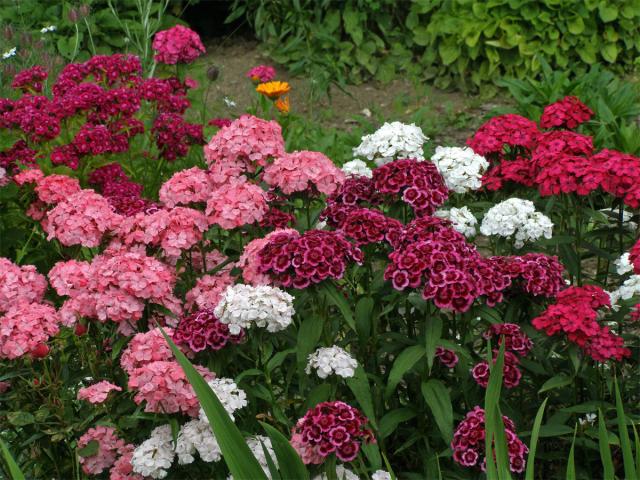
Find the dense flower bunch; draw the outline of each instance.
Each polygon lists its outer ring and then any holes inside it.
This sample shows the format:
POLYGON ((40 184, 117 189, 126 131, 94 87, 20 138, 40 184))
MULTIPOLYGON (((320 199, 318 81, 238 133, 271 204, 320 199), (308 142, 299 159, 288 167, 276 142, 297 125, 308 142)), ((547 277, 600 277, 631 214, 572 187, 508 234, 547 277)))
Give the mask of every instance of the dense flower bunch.
POLYGON ((251 327, 254 322, 257 327, 265 328, 270 332, 277 332, 285 329, 292 323, 292 317, 295 312, 293 306, 293 296, 275 287, 267 286, 260 286, 254 287, 250 285, 238 284, 227 287, 214 311, 215 314, 223 324, 227 325, 231 334, 236 335, 241 335, 243 330, 251 327))
POLYGON ((362 442, 373 442, 373 432, 367 428, 368 421, 360 411, 341 401, 333 402, 323 402, 308 411, 303 418, 299 419, 292 431, 291 443, 301 457, 305 464, 320 464, 333 453, 344 462, 352 461, 357 455, 361 447, 362 442))
POLYGON ((49 348, 46 343, 50 338, 58 333, 60 320, 57 312, 51 305, 37 303, 14 302, 1 317, 0 315, 0 358, 15 359, 28 354, 36 358, 43 357, 48 354, 49 348))
POLYGON ((175 451, 173 447, 173 438, 171 426, 167 424, 154 428, 151 432, 150 437, 135 448, 131 458, 131 464, 134 472, 143 476, 158 479, 166 477, 175 457, 175 451))
POLYGON ((346 237, 353 240, 359 246, 374 243, 384 242, 386 239, 390 244, 402 229, 402 224, 398 220, 385 216, 382 212, 370 209, 350 207, 338 204, 330 207, 322 214, 328 219, 329 224, 335 227, 346 237))
POLYGON ((126 443, 118 437, 113 427, 97 426, 88 430, 78 441, 78 448, 81 449, 85 447, 92 441, 98 442, 98 450, 95 454, 84 457, 79 457, 79 461, 85 474, 92 475, 97 475, 113 466, 118 455, 122 453, 126 447, 126 443))
POLYGON ((329 207, 334 204, 342 204, 350 206, 354 206, 358 205, 363 206, 368 204, 373 205, 381 203, 382 199, 381 195, 376 190, 375 184, 372 179, 366 176, 351 176, 346 178, 335 193, 326 200, 329 207))
POLYGON ((329 375, 334 374, 340 377, 347 378, 355 376, 355 370, 358 366, 357 362, 347 351, 340 347, 336 346, 317 349, 314 353, 309 355, 306 369, 306 373, 310 374, 313 369, 320 379, 326 379, 329 375))
POLYGON ((355 157, 364 157, 375 162, 375 164, 379 166, 397 159, 408 158, 413 158, 419 160, 424 160, 423 146, 425 142, 429 140, 424 134, 420 128, 414 124, 405 124, 397 122, 385 123, 377 130, 372 134, 363 136, 360 145, 352 150, 355 157))
POLYGON ((288 153, 276 157, 273 163, 266 166, 262 178, 269 186, 279 188, 283 193, 288 195, 296 192, 315 191, 329 195, 333 194, 344 180, 344 173, 326 156, 320 152, 304 151, 288 153))
POLYGON ((202 309, 181 319, 174 332, 173 339, 179 345, 186 345, 194 352, 198 352, 203 351, 209 348, 213 350, 220 350, 230 343, 236 344, 242 341, 245 331, 241 329, 238 334, 231 334, 227 325, 219 320, 215 315, 212 309, 202 309))
POLYGON ((519 150, 532 151, 535 146, 539 133, 536 123, 519 115, 511 114, 502 115, 494 117, 480 127, 475 133, 466 143, 479 155, 488 156, 492 159, 502 159, 505 154, 505 147, 510 152, 519 150))
POLYGON ((177 205, 188 205, 192 203, 206 202, 213 187, 212 182, 207 172, 197 167, 178 171, 160 187, 159 198, 167 207, 172 208, 177 205))
POLYGON ((43 82, 47 79, 48 73, 43 66, 36 65, 20 72, 16 74, 11 84, 12 88, 19 89, 26 92, 41 93, 43 88, 43 82))
POLYGON ((214 275, 204 275, 197 280, 195 286, 185 294, 186 301, 185 308, 189 311, 194 308, 198 309, 213 308, 217 305, 222 295, 228 286, 234 284, 234 277, 226 269, 214 275))
POLYGON ((262 238, 257 238, 248 243, 244 248, 243 252, 238 261, 238 266, 242 271, 242 277, 245 283, 256 286, 261 285, 267 285, 273 283, 269 274, 261 272, 260 268, 262 264, 260 257, 260 252, 269 242, 272 237, 284 233, 298 235, 298 231, 291 229, 277 229, 262 238))
MULTIPOLYGON (((472 411, 468 412, 465 418, 457 427, 451 445, 454 461, 465 467, 481 466, 482 471, 486 471, 485 444, 485 411, 477 405, 472 411)), ((514 422, 506 416, 501 417, 504 424, 508 450, 510 470, 515 473, 522 473, 526 465, 525 455, 529 452, 528 448, 516 435, 514 422)))
POLYGON ((87 387, 79 389, 77 396, 78 400, 85 400, 93 404, 99 404, 105 401, 111 391, 122 391, 122 388, 107 381, 102 381, 87 387))
POLYGON ((552 235, 553 224, 547 216, 537 211, 532 201, 515 198, 510 198, 490 208, 485 215, 480 226, 480 231, 484 236, 496 235, 507 238, 514 238, 514 247, 521 248, 527 242, 534 241, 542 237, 550 239, 552 235))
POLYGON ((200 145, 204 143, 203 134, 203 127, 199 124, 187 123, 179 113, 163 112, 154 121, 151 131, 155 137, 160 156, 170 161, 174 161, 178 158, 186 156, 189 150, 192 145, 200 145))
POLYGON ((585 353, 596 361, 602 362, 612 359, 619 361, 631 355, 630 350, 624 347, 624 340, 615 334, 606 326, 601 326, 598 322, 598 309, 611 306, 609 295, 599 287, 589 285, 582 287, 571 287, 558 294, 556 303, 549 306, 543 314, 533 319, 532 323, 535 328, 543 331, 550 336, 560 333, 566 334, 568 340, 582 348, 585 353))
POLYGON ((47 282, 45 277, 37 272, 36 268, 32 265, 20 266, 16 265, 7 258, 0 257, 0 314, 19 304, 24 303, 38 303, 42 301, 45 292, 47 288, 47 282))
POLYGON ((99 190, 118 214, 125 216, 131 216, 141 212, 152 210, 155 208, 155 204, 149 200, 142 197, 143 186, 130 180, 124 171, 121 165, 117 163, 111 163, 98 168, 91 172, 88 179, 90 184, 99 190))
POLYGON ((460 208, 453 207, 450 209, 440 209, 435 212, 434 216, 445 219, 451 222, 451 227, 468 238, 473 238, 476 234, 476 228, 478 221, 468 207, 464 206, 460 208))
POLYGON ((261 221, 268 210, 265 192, 257 185, 241 180, 236 180, 218 188, 211 193, 207 201, 206 214, 210 224, 218 224, 221 228, 229 230, 261 221))
POLYGON ((181 25, 175 25, 174 27, 156 33, 154 37, 152 47, 157 52, 154 58, 158 62, 170 65, 181 63, 191 63, 206 51, 197 33, 190 29, 181 25))
POLYGON ((361 263, 363 258, 362 250, 350 243, 340 233, 315 230, 309 230, 300 235, 294 231, 280 232, 271 236, 267 244, 262 248, 258 254, 260 264, 257 270, 261 273, 270 274, 276 281, 286 287, 305 288, 311 284, 318 283, 328 278, 338 279, 342 277, 350 261, 361 263))
POLYGON ((523 256, 491 257, 491 261, 498 266, 502 273, 508 275, 512 280, 514 286, 531 295, 553 298, 566 286, 563 276, 564 272, 564 268, 557 257, 534 253, 530 253, 523 256))
POLYGON ((567 96, 562 99, 547 106, 546 106, 540 119, 540 126, 545 129, 552 128, 561 128, 574 129, 583 123, 593 118, 594 112, 590 109, 575 96, 567 96))
POLYGON ((251 80, 256 83, 261 83, 268 82, 274 79, 276 75, 276 71, 273 67, 265 65, 259 65, 252 68, 247 72, 245 76, 251 80))
POLYGON ((475 153, 471 148, 467 147, 462 148, 456 147, 445 147, 437 146, 431 160, 436 166, 443 178, 448 189, 457 193, 465 193, 471 191, 480 189, 482 186, 482 176, 489 166, 488 161, 483 157, 475 153))
POLYGON ((282 229, 290 227, 296 223, 296 219, 294 215, 283 211, 275 207, 271 207, 265 214, 258 224, 264 228, 269 228, 282 229))
POLYGON ((342 166, 342 170, 344 174, 348 177, 357 177, 361 176, 371 178, 372 176, 372 171, 365 162, 359 159, 354 159, 354 160, 347 162, 342 166))
POLYGON ((413 209, 417 216, 432 215, 435 209, 444 203, 448 196, 448 191, 443 179, 434 164, 429 162, 422 162, 412 159, 405 159, 392 162, 377 168, 373 172, 373 182, 375 189, 379 192, 387 195, 398 196, 413 209))

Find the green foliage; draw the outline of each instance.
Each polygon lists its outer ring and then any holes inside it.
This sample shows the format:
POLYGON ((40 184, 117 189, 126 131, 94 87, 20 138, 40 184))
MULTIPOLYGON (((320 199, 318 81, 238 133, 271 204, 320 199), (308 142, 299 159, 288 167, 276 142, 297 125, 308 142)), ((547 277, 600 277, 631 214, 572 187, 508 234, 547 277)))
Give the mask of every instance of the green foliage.
POLYGON ((229 21, 245 15, 259 39, 266 43, 269 54, 276 61, 287 65, 293 73, 310 73, 320 85, 373 78, 384 82, 392 79, 397 72, 408 72, 432 79, 441 87, 456 86, 472 89, 506 75, 521 78, 541 74, 541 58, 554 67, 580 75, 587 71, 589 65, 603 63, 616 69, 629 71, 637 67, 640 50, 639 32, 640 0, 543 0, 491 0, 480 2, 465 0, 413 0, 407 3, 384 0, 347 0, 343 2, 304 0, 284 0, 276 2, 261 0, 234 0, 229 21))

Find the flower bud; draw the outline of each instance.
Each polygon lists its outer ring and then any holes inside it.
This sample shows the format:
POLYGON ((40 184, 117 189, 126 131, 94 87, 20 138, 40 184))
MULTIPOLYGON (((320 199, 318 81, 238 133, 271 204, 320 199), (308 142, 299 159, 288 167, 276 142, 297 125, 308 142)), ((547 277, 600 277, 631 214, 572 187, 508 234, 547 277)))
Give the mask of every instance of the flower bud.
POLYGON ((91 10, 89 5, 88 4, 84 4, 80 6, 78 12, 81 20, 89 16, 91 10))
POLYGON ((2 33, 5 39, 7 40, 11 40, 13 37, 13 33, 14 33, 13 29, 10 25, 6 25, 3 29, 2 33))
POLYGON ((31 352, 32 357, 38 359, 39 359, 43 358, 47 356, 50 350, 48 346, 44 343, 39 343, 39 344, 35 346, 33 350, 31 352))
POLYGON ((68 19, 74 24, 78 22, 79 18, 79 14, 78 10, 74 7, 73 7, 69 10, 68 15, 68 19))
POLYGON ((217 80, 219 76, 219 69, 216 65, 211 65, 207 70, 207 78, 212 82, 217 80))

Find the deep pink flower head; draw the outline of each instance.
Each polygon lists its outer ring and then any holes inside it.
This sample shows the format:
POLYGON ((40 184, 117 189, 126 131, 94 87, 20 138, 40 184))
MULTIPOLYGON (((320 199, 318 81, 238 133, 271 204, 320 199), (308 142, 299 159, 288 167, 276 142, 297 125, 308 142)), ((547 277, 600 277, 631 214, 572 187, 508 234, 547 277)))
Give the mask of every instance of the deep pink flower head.
POLYGON ((593 118, 594 112, 590 109, 575 96, 566 96, 563 99, 546 106, 540 119, 540 126, 545 129, 552 128, 561 128, 574 129, 579 125, 593 118))
POLYGON ((503 337, 505 344, 505 350, 521 356, 526 356, 533 346, 533 344, 527 335, 521 329, 519 325, 511 323, 504 323, 500 324, 491 324, 493 325, 482 334, 485 339, 491 339, 494 345, 501 345, 503 337))
POLYGON ((291 443, 306 464, 320 464, 333 453, 343 462, 350 462, 356 458, 363 442, 369 443, 376 442, 373 433, 368 427, 368 420, 359 410, 341 401, 321 402, 315 407, 307 411, 304 417, 299 419, 292 431, 291 443))
POLYGON ((250 79, 255 83, 263 83, 271 81, 275 78, 276 72, 274 68, 270 66, 264 65, 259 65, 252 68, 247 72, 245 76, 250 79))
POLYGON ((278 229, 268 234, 264 237, 254 239, 245 245, 243 252, 238 261, 238 266, 242 271, 242 277, 245 283, 255 286, 262 285, 271 285, 273 282, 270 275, 260 272, 261 261, 260 258, 260 252, 269 242, 272 237, 281 233, 287 233, 297 235, 298 231, 291 229, 278 229))
MULTIPOLYGON (((511 389, 519 385, 522 374, 518 367, 519 363, 518 357, 513 353, 509 351, 504 351, 503 380, 505 387, 511 389)), ((490 372, 488 361, 481 361, 472 368, 471 373, 475 381, 484 388, 487 388, 489 380, 490 372)), ((493 364, 495 365, 498 354, 498 350, 493 350, 493 364)))
POLYGON ((37 65, 22 71, 15 75, 11 85, 14 88, 19 89, 25 92, 32 91, 30 92, 41 93, 43 88, 42 82, 48 77, 48 72, 41 66, 37 65))
POLYGON ((514 286, 529 294, 536 296, 550 297, 554 297, 566 286, 563 275, 565 271, 564 267, 557 257, 534 253, 530 253, 522 256, 492 257, 489 260, 504 274, 511 278, 514 286))
POLYGON ((216 163, 242 162, 245 171, 254 172, 257 166, 266 166, 271 159, 279 157, 285 153, 284 141, 280 125, 274 121, 267 121, 251 115, 243 115, 227 126, 220 129, 204 149, 205 158, 210 168, 216 163))
POLYGON ((373 209, 348 207, 345 206, 344 217, 339 216, 343 221, 335 222, 330 222, 346 237, 353 240, 359 246, 386 241, 390 243, 399 235, 403 228, 402 223, 395 219, 386 216, 381 212, 373 209))
MULTIPOLYGON (((60 320, 57 312, 52 306, 44 304, 19 302, 11 305, 3 316, 0 316, 0 358, 15 359, 30 353, 34 354, 42 349, 46 355, 49 349, 44 350, 41 346, 46 344, 50 337, 58 333, 60 320)), ((35 356, 40 357, 37 353, 35 356)))
POLYGON ((634 272, 640 276, 640 240, 639 238, 631 249, 629 255, 629 260, 634 267, 634 272))
POLYGON ((204 145, 203 128, 200 124, 186 122, 181 114, 169 112, 163 112, 155 119, 151 130, 155 137, 160 156, 170 161, 174 161, 188 154, 191 145, 204 145))
POLYGON ((257 185, 241 180, 236 180, 218 188, 211 193, 207 202, 206 213, 209 223, 218 225, 224 229, 229 230, 258 222, 263 218, 268 209, 265 192, 257 185))
POLYGON ((438 346, 435 353, 440 362, 444 365, 449 368, 454 368, 457 364, 459 362, 459 358, 453 350, 444 348, 445 347, 438 346))
POLYGON ((187 346, 194 352, 199 352, 207 349, 216 350, 220 350, 230 343, 236 344, 242 341, 244 337, 244 331, 237 335, 231 335, 227 324, 220 322, 213 312, 213 309, 202 309, 192 314, 182 318, 174 332, 173 339, 177 344, 187 346))
POLYGON ((0 313, 5 312, 11 308, 21 303, 38 303, 42 301, 45 292, 47 288, 47 282, 44 276, 38 273, 35 266, 31 265, 21 266, 16 265, 6 258, 0 256, 0 313))
POLYGON ((413 208, 416 215, 420 217, 433 214, 436 208, 443 204, 448 196, 448 190, 442 177, 433 163, 429 162, 410 159, 392 161, 373 170, 373 183, 376 191, 388 195, 395 200, 402 200, 413 208))
POLYGON ((263 218, 259 223, 261 227, 265 228, 269 228, 282 229, 287 228, 295 224, 296 220, 295 216, 293 214, 285 212, 279 209, 271 206, 265 214, 263 218))
POLYGON ((64 201, 81 190, 79 181, 75 178, 69 177, 65 175, 49 175, 37 180, 35 191, 40 201, 50 204, 55 204, 64 201))
POLYGON ((79 389, 77 396, 77 400, 85 400, 93 404, 99 404, 105 401, 111 391, 122 391, 122 388, 107 381, 102 381, 87 387, 79 389))
POLYGON ((133 468, 131 461, 135 447, 133 444, 128 444, 119 450, 120 456, 114 463, 109 473, 109 480, 145 480, 143 476, 135 473, 133 473, 133 468))
POLYGON ((329 195, 333 194, 345 179, 345 174, 326 156, 320 152, 306 151, 300 151, 292 153, 286 153, 275 158, 274 162, 266 166, 263 175, 263 180, 272 187, 278 187, 283 193, 288 195, 297 192, 316 191, 329 195))
POLYGON ((267 243, 258 254, 260 263, 259 272, 269 275, 278 283, 286 287, 305 288, 311 284, 320 282, 328 278, 338 279, 343 277, 349 262, 361 263, 363 259, 363 254, 361 250, 346 240, 344 236, 337 232, 314 230, 308 230, 301 235, 295 231, 289 230, 272 234, 267 243))
POLYGON ((17 185, 21 186, 25 184, 36 183, 44 177, 44 173, 38 168, 29 168, 21 171, 12 177, 14 181, 17 185))
POLYGON ((231 125, 232 121, 232 119, 226 118, 215 118, 210 120, 209 119, 208 125, 210 126, 214 126, 218 128, 222 128, 231 125))
POLYGON ((113 427, 99 426, 89 429, 86 433, 82 435, 78 441, 78 449, 84 448, 92 441, 97 441, 99 446, 98 450, 95 454, 85 457, 79 456, 79 461, 82 466, 83 472, 88 475, 97 475, 110 468, 114 463, 118 455, 122 452, 126 445, 124 441, 118 437, 113 427))
POLYGON ((161 31, 155 34, 152 46, 157 53, 154 57, 157 62, 171 65, 179 63, 191 63, 206 51, 198 34, 192 30, 181 25, 177 25, 169 29, 161 31))
POLYGON ((177 205, 187 205, 206 201, 213 188, 212 182, 207 172, 196 167, 189 169, 178 171, 168 180, 161 186, 159 194, 160 199, 166 206, 171 208, 177 205))
MULTIPOLYGON (((480 467, 484 472, 485 466, 485 410, 476 405, 473 410, 467 413, 465 419, 461 421, 456 429, 451 446, 454 461, 465 467, 480 467)), ((516 435, 514 422, 504 415, 502 419, 505 429, 505 436, 507 441, 510 470, 515 473, 523 473, 526 463, 525 456, 528 452, 528 448, 516 435)))
POLYGON ((467 144, 478 154, 486 157, 491 156, 500 159, 506 154, 505 147, 508 147, 509 151, 520 148, 530 152, 534 147, 539 133, 536 123, 524 117, 513 114, 507 114, 494 117, 480 127, 472 137, 467 140, 467 144))
POLYGON ((606 192, 618 198, 621 198, 625 204, 634 209, 640 208, 640 158, 635 156, 614 150, 604 149, 591 157, 591 172, 588 173, 595 178, 594 183, 599 180, 599 186, 606 192))

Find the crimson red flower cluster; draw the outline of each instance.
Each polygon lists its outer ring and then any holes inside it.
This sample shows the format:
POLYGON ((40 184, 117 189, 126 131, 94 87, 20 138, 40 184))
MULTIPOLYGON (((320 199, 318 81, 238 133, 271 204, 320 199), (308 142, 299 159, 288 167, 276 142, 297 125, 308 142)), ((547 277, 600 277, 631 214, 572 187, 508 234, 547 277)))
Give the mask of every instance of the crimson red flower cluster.
MULTIPOLYGON (((485 443, 486 432, 485 427, 485 410, 477 405, 472 411, 468 412, 465 418, 458 426, 455 432, 451 446, 454 461, 465 467, 480 466, 481 470, 486 472, 485 443)), ((508 448, 510 470, 515 473, 522 473, 526 465, 525 455, 529 452, 528 448, 517 436, 513 421, 506 416, 502 416, 508 448)))
POLYGON ((41 66, 37 65, 20 72, 15 76, 11 84, 12 88, 19 89, 26 92, 31 91, 35 93, 39 93, 42 92, 43 86, 42 82, 46 80, 48 76, 48 72, 41 66))
POLYGON ((535 328, 544 331, 549 337, 563 332, 570 341, 577 345, 589 356, 597 361, 603 362, 610 359, 620 360, 631 355, 630 349, 624 348, 623 338, 610 331, 609 327, 599 325, 598 320, 598 309, 611 306, 609 295, 601 287, 590 285, 582 287, 571 287, 558 294, 556 303, 549 306, 543 314, 533 319, 532 323, 535 328))
POLYGON ((383 194, 395 196, 400 195, 402 200, 413 208, 416 215, 420 217, 433 214, 436 208, 444 203, 448 197, 448 190, 442 177, 433 163, 429 162, 423 162, 413 159, 395 160, 373 170, 373 183, 375 190, 383 194))
POLYGON ((634 266, 634 272, 640 275, 640 240, 639 238, 631 249, 629 255, 629 259, 630 263, 634 266))
POLYGON ((220 322, 213 312, 213 309, 202 309, 190 315, 183 317, 174 331, 173 339, 177 344, 186 345, 194 352, 200 352, 206 349, 219 350, 223 348, 229 343, 238 344, 244 339, 244 330, 241 329, 240 334, 236 335, 231 335, 227 324, 220 322))
POLYGON ((346 463, 355 459, 361 447, 362 442, 370 443, 375 441, 373 433, 367 426, 368 420, 359 410, 341 401, 323 402, 308 411, 297 423, 292 432, 291 444, 300 455, 305 464, 321 464, 330 454, 335 453, 338 459, 346 463))
POLYGON ((562 128, 575 129, 581 124, 593 118, 594 112, 590 109, 575 96, 567 96, 562 99, 549 105, 544 108, 543 113, 540 119, 540 126, 545 129, 556 128, 562 128))
POLYGON ((309 230, 301 234, 294 231, 287 231, 273 234, 266 245, 258 252, 259 265, 258 270, 262 273, 270 274, 274 280, 286 287, 293 287, 299 289, 305 288, 311 284, 318 283, 328 278, 338 279, 342 277, 350 261, 361 263, 363 259, 363 254, 361 250, 347 241, 343 235, 337 232, 314 230, 309 230))

